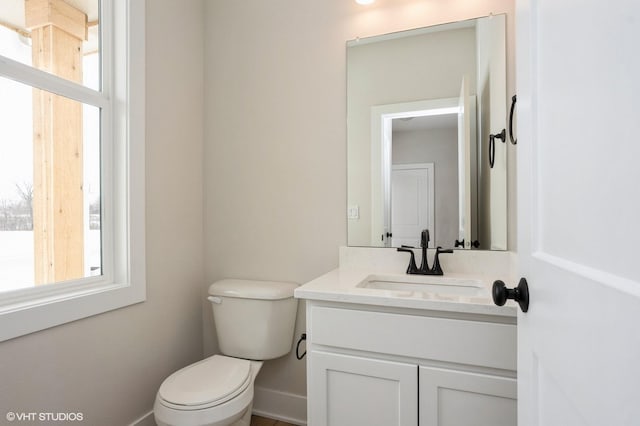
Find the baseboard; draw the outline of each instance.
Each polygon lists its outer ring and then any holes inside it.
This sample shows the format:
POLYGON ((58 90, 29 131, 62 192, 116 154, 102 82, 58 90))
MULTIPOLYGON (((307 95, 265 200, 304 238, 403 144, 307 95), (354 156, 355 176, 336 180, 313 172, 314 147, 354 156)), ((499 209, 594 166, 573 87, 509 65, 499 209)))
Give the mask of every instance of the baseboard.
POLYGON ((154 418, 153 411, 153 409, 130 424, 129 426, 157 426, 154 418))
MULTIPOLYGON (((253 414, 301 426, 307 426, 306 415, 306 397, 304 396, 259 387, 255 387, 254 391, 253 414)), ((156 426, 155 420, 153 414, 153 409, 130 424, 129 426, 156 426)))
POLYGON ((253 414, 274 419, 301 426, 307 426, 306 396, 298 395, 266 388, 256 387, 254 390, 253 414))

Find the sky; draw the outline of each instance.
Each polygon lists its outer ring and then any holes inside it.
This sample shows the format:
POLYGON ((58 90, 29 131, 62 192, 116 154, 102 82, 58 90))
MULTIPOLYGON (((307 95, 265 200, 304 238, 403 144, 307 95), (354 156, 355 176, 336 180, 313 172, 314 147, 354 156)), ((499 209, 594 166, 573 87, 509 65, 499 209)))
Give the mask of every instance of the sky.
MULTIPOLYGON (((4 78, 0 78, 0 200, 17 198, 16 183, 32 182, 33 167, 32 162, 32 132, 31 127, 32 113, 31 88, 4 78)), ((0 53, 21 62, 30 63, 31 49, 20 42, 15 32, 0 27, 0 53)))

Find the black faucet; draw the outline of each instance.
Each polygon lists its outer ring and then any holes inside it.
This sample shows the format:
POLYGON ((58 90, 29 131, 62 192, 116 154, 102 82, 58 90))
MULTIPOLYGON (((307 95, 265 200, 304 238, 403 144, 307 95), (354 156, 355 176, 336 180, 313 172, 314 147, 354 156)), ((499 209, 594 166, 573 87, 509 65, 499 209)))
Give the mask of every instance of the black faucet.
POLYGON ((440 246, 437 246, 432 268, 429 268, 428 264, 427 253, 428 244, 430 239, 429 231, 426 229, 422 231, 421 236, 422 262, 419 268, 416 266, 414 253, 411 246, 401 246, 397 251, 410 253, 410 261, 406 272, 407 274, 424 275, 443 275, 444 273, 441 267, 439 259, 440 254, 454 253, 452 249, 442 250, 440 246))
POLYGON ((410 253, 410 259, 408 267, 406 271, 407 274, 419 274, 421 273, 419 269, 417 267, 415 262, 415 258, 413 250, 412 251, 413 247, 409 246, 402 245, 400 248, 397 248, 397 251, 402 252, 406 252, 410 253))
POLYGON ((421 232, 421 242, 420 246, 422 250, 422 259, 420 269, 420 271, 428 271, 429 269, 427 255, 427 250, 430 239, 429 229, 426 229, 421 232))
POLYGON ((442 251, 440 246, 436 247, 436 252, 434 258, 434 263, 430 271, 427 275, 444 275, 444 273, 441 267, 439 260, 439 255, 442 254, 448 254, 453 253, 453 249, 447 249, 443 250, 442 251))

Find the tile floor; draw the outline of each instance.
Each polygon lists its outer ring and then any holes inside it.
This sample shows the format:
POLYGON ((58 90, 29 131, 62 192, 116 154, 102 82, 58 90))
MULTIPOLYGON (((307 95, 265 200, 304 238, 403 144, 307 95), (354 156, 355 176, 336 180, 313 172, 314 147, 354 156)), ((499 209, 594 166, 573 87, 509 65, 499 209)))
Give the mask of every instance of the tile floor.
POLYGON ((253 415, 252 418, 251 422, 251 426, 296 426, 282 421, 280 421, 271 419, 253 415))

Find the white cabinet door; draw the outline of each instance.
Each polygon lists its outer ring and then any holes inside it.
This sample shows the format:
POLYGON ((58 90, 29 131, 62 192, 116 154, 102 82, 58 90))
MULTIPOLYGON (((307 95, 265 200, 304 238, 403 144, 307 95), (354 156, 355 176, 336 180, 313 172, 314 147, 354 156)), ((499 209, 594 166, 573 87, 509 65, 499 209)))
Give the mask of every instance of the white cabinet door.
POLYGON ((517 386, 516 379, 475 373, 428 367, 419 367, 419 400, 420 426, 515 426, 517 422, 517 403, 516 398, 517 386))
POLYGON ((417 365, 313 351, 309 355, 309 426, 416 426, 418 419, 417 395, 418 378, 417 365))

